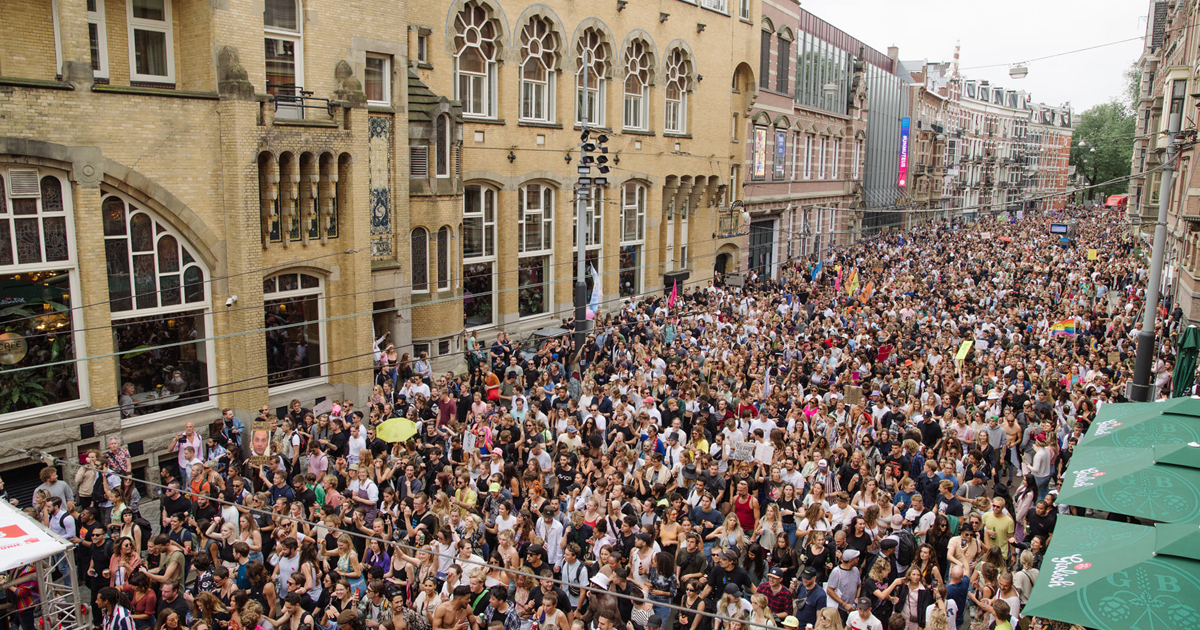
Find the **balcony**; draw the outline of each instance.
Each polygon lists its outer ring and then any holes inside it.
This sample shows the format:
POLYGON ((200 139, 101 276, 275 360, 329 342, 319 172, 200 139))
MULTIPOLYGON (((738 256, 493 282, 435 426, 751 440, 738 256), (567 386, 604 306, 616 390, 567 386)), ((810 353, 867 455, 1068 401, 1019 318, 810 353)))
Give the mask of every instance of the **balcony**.
POLYGON ((276 85, 268 84, 268 90, 272 95, 270 99, 274 109, 274 119, 299 120, 312 119, 319 120, 327 120, 333 118, 333 104, 330 99, 313 97, 314 92, 305 90, 295 85, 276 85), (318 111, 324 112, 324 116, 317 114, 318 111), (313 110, 314 117, 307 110, 313 110))
POLYGON ((930 128, 934 133, 939 134, 944 134, 944 126, 936 123, 931 123, 930 128))

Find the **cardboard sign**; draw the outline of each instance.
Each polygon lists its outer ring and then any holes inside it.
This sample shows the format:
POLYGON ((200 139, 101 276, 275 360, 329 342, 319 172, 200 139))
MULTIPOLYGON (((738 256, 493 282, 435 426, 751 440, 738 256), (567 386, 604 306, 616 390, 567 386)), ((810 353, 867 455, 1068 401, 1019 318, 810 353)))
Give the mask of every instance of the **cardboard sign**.
POLYGON ((1098 249, 1088 249, 1087 254, 1087 259, 1093 261, 1098 259, 1098 249))
POLYGON ((271 446, 270 442, 271 432, 270 424, 267 422, 254 422, 252 426, 249 445, 249 455, 248 459, 253 466, 265 466, 271 459, 271 446))
POLYGON ((775 449, 770 443, 756 444, 754 460, 770 466, 772 463, 775 449))
POLYGON ((973 344, 973 340, 968 340, 963 342, 956 354, 955 360, 961 361, 966 359, 969 352, 973 344))
POLYGON ((733 444, 729 459, 739 461, 755 461, 757 443, 744 441, 733 444))
POLYGON ((844 390, 844 398, 847 405, 852 406, 861 404, 863 400, 863 396, 862 387, 856 386, 847 386, 844 390))
POLYGON ((1120 353, 1117 351, 1110 351, 1107 356, 1107 361, 1110 367, 1116 365, 1120 363, 1120 353))

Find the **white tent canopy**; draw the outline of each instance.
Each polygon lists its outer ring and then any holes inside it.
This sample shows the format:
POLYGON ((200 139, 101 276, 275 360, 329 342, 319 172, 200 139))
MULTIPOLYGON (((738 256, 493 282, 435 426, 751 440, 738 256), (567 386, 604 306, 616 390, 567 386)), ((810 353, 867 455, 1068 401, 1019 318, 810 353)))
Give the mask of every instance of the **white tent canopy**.
POLYGON ((6 501, 0 501, 0 571, 5 571, 35 562, 65 551, 70 548, 70 544, 50 532, 46 527, 6 501))

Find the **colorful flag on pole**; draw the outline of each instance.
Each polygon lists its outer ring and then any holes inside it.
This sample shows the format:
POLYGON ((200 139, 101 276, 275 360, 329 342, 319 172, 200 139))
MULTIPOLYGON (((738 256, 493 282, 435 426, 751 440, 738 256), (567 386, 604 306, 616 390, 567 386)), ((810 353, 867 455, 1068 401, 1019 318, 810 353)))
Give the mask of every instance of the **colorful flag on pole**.
POLYGON ((1050 328, 1050 336, 1057 336, 1062 335, 1069 336, 1075 336, 1076 332, 1075 327, 1075 319, 1073 318, 1054 323, 1050 328))
POLYGON ((764 397, 770 397, 772 390, 772 386, 770 376, 771 371, 769 367, 766 371, 764 386, 764 397))
POLYGON ((842 275, 842 268, 839 264, 836 268, 837 272, 837 276, 835 282, 835 291, 839 291, 841 289, 842 275))
POLYGON ((874 283, 872 279, 864 288, 862 296, 864 300, 868 300, 873 294, 875 290, 874 283))
POLYGON ((822 269, 823 265, 823 261, 818 261, 818 262, 812 271, 811 280, 815 281, 819 275, 822 269))
POLYGON ((847 284, 847 294, 852 297, 857 290, 859 285, 859 278, 857 269, 853 269, 850 274, 847 284))
POLYGON ((673 308, 677 298, 677 279, 673 283, 672 291, 668 301, 668 309, 673 308))
POLYGON ((597 314, 601 299, 601 282, 593 265, 589 265, 589 270, 593 278, 594 285, 592 293, 590 297, 586 312, 586 317, 590 320, 595 318, 597 314))

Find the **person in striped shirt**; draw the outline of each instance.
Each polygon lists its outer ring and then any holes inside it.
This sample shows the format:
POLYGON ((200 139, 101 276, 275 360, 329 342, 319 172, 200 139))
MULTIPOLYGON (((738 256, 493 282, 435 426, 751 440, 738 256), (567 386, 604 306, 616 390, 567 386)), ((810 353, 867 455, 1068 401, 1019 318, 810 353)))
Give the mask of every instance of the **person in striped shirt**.
POLYGON ((129 600, 124 594, 113 587, 102 587, 97 594, 96 603, 103 613, 102 630, 135 630, 135 624, 129 609, 129 600))

